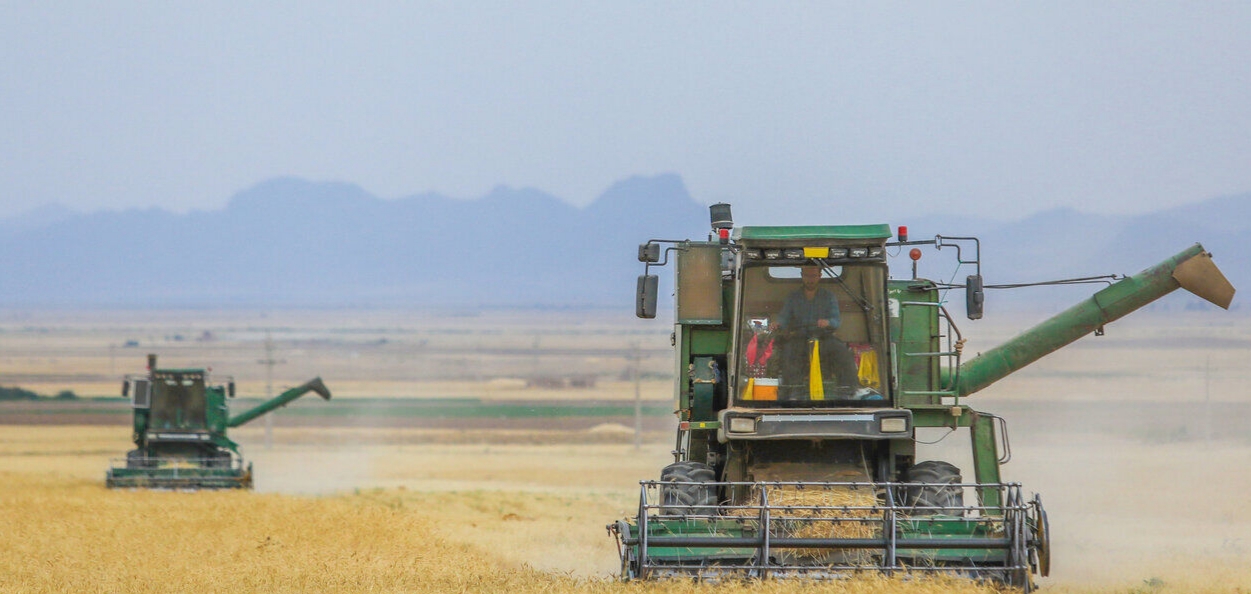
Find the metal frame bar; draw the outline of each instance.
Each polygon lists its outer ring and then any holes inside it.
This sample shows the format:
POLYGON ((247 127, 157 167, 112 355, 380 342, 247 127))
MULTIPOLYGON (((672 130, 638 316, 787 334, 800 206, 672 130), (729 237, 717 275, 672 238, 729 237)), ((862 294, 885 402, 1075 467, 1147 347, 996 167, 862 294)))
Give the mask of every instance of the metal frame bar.
POLYGON ((114 458, 110 459, 111 469, 120 470, 153 471, 151 470, 171 471, 176 475, 179 470, 192 472, 206 470, 243 470, 246 462, 241 456, 233 455, 229 457, 230 462, 229 466, 212 466, 213 463, 218 463, 227 457, 218 458, 204 457, 195 458, 185 457, 162 457, 114 458), (139 461, 146 465, 139 467, 130 467, 129 462, 139 461))

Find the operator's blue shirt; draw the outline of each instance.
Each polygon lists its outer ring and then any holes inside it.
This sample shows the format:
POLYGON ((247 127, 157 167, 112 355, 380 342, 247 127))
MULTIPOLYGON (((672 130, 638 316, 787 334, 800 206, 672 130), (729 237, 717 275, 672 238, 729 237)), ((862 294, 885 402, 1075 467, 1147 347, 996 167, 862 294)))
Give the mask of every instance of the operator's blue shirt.
POLYGON ((812 300, 806 299, 802 289, 796 291, 787 296, 778 318, 778 326, 785 330, 792 330, 811 327, 815 328, 818 320, 823 319, 828 321, 830 330, 838 329, 841 323, 840 314, 836 299, 831 292, 823 288, 818 287, 812 300))

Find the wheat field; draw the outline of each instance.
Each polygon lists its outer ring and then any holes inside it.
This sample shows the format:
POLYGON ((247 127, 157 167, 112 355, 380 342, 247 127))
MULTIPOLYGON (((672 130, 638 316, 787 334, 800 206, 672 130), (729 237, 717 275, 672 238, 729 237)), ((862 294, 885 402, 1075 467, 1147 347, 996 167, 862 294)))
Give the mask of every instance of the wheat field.
MULTIPOLYGON (((781 584, 701 586, 685 583, 625 585, 597 571, 568 571, 576 563, 604 568, 607 537, 601 525, 620 512, 621 493, 586 487, 602 478, 568 466, 561 470, 577 478, 558 488, 536 487, 531 479, 466 472, 461 485, 442 477, 447 468, 432 469, 427 480, 434 490, 416 491, 403 486, 356 489, 320 496, 265 492, 168 492, 104 489, 101 479, 105 449, 127 445, 100 427, 6 428, 0 448, 0 522, 5 537, 0 543, 0 592, 584 592, 793 591, 794 586, 781 584), (479 488, 496 480, 500 489, 479 488)), ((992 592, 969 582, 935 580, 907 583, 869 576, 851 582, 815 585, 802 591, 871 593, 884 592, 992 592)), ((533 472, 555 453, 548 448, 529 451, 508 445, 506 467, 525 462, 533 472)), ((322 454, 303 455, 305 473, 316 473, 322 454)), ((462 454, 434 447, 426 456, 461 458, 462 454)), ((270 489, 283 477, 269 476, 270 489)))
MULTIPOLYGON (((498 592, 579 592, 794 591, 795 584, 746 584, 703 586, 687 583, 621 584, 612 577, 618 559, 603 525, 632 512, 635 477, 652 475, 668 456, 663 443, 648 443, 641 452, 628 445, 542 445, 438 443, 316 446, 308 444, 307 430, 279 430, 272 451, 249 443, 257 474, 256 492, 159 492, 104 489, 102 476, 109 457, 129 446, 116 427, 4 427, 0 432, 0 524, 6 537, 0 543, 0 592, 498 592)), ((1053 512, 1054 539, 1076 540, 1083 550, 1068 555, 1073 543, 1057 546, 1058 578, 1043 580, 1044 591, 1072 593, 1251 592, 1251 569, 1246 552, 1157 548, 1155 555, 1102 543, 1097 525, 1073 531, 1074 522, 1100 522, 1099 518, 1053 512), (1110 551, 1102 560, 1088 548, 1102 545, 1110 551), (1101 562, 1120 565, 1100 575, 1101 562)), ((889 592, 990 592, 994 589, 963 581, 905 581, 868 577, 856 581, 804 586, 801 591, 864 593, 889 592)), ((1216 511, 1237 531, 1251 524, 1249 513, 1233 502, 1216 511)), ((1136 510, 1122 510, 1101 522, 1132 530, 1136 510)), ((1157 530, 1140 529, 1138 539, 1158 539, 1157 530)), ((1212 530, 1214 523, 1194 524, 1200 530, 1212 530)), ((1162 522, 1165 531, 1177 529, 1176 523, 1162 522)))

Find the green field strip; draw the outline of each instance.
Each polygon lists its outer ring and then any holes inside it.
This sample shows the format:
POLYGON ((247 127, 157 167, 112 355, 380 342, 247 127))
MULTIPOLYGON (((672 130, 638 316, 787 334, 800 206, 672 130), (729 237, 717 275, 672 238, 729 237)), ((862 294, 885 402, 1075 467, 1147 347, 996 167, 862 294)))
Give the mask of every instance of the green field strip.
MULTIPOLYGON (((280 409, 282 416, 350 418, 348 417, 415 417, 436 419, 447 418, 484 418, 503 419, 526 418, 587 418, 633 416, 635 409, 633 403, 612 401, 578 402, 511 402, 485 401, 475 398, 419 399, 373 398, 353 398, 344 400, 291 406, 280 409)), ((121 400, 114 406, 86 407, 76 403, 42 403, 38 406, 0 407, 0 418, 11 415, 106 415, 129 414, 130 408, 121 400)), ((672 404, 647 403, 640 407, 641 415, 649 417, 667 417, 673 414, 672 404)), ((260 404, 261 400, 236 400, 231 407, 232 411, 241 412, 260 404)))

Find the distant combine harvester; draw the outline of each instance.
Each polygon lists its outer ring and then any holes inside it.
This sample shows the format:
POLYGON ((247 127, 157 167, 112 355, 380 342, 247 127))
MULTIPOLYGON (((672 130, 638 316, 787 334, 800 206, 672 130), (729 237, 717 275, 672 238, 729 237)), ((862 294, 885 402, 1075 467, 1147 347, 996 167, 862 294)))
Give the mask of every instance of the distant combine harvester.
POLYGON ((226 436, 227 429, 239 426, 283 406, 309 392, 314 392, 329 401, 331 394, 319 377, 282 393, 241 414, 230 417, 226 400, 235 396, 235 383, 228 378, 225 385, 213 384, 208 370, 197 368, 157 368, 157 355, 149 354, 147 375, 128 375, 124 381, 122 395, 130 397, 134 415, 134 450, 128 452, 125 459, 116 461, 106 474, 106 485, 111 488, 217 489, 252 488, 252 465, 241 456, 236 443, 226 436))

